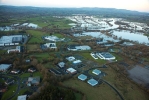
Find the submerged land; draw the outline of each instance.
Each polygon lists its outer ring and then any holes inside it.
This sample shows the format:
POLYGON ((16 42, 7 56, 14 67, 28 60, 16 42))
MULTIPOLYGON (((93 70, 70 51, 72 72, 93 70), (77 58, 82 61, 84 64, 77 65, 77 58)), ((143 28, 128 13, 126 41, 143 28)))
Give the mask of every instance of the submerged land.
POLYGON ((0 6, 0 96, 1 100, 78 100, 149 100, 149 13, 138 12, 119 9, 97 8, 49 8, 27 7, 4 6, 0 6))

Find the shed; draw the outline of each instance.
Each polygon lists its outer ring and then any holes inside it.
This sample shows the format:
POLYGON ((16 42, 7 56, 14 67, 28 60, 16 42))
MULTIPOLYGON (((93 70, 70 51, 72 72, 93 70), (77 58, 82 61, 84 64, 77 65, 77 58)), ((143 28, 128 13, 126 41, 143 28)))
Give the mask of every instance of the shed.
POLYGON ((73 74, 78 73, 76 72, 78 71, 73 68, 68 68, 66 71, 71 74, 73 74))

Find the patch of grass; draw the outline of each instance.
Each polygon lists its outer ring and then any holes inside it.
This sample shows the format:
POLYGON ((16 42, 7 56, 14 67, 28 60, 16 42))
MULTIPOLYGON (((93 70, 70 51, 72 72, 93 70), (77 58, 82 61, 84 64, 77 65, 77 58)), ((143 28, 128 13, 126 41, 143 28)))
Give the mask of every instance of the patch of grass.
POLYGON ((35 50, 40 49, 39 45, 34 44, 36 45, 33 44, 31 45, 27 45, 27 50, 35 50))
POLYGON ((30 40, 29 39, 28 43, 42 43, 43 42, 42 37, 42 36, 47 35, 49 34, 35 30, 27 30, 27 34, 28 33, 32 36, 30 40))
POLYGON ((87 99, 88 100, 119 100, 119 98, 112 89, 108 86, 104 84, 103 84, 93 87, 88 84, 86 83, 88 82, 84 82, 77 79, 72 79, 68 80, 64 82, 63 81, 63 85, 73 88, 82 92, 86 95, 87 99))
POLYGON ((57 38, 63 38, 65 37, 61 34, 56 33, 52 35, 59 37, 57 38))
POLYGON ((79 93, 75 93, 76 100, 82 100, 82 95, 79 93))
POLYGON ((2 99, 3 100, 7 100, 7 98, 8 98, 15 93, 12 91, 16 91, 17 85, 11 85, 13 86, 8 86, 8 90, 3 94, 2 99))
POLYGON ((123 58, 117 54, 115 53, 110 53, 114 56, 115 56, 117 61, 123 60, 123 58))
POLYGON ((19 77, 23 77, 21 78, 25 77, 29 77, 30 75, 30 73, 24 73, 19 77))

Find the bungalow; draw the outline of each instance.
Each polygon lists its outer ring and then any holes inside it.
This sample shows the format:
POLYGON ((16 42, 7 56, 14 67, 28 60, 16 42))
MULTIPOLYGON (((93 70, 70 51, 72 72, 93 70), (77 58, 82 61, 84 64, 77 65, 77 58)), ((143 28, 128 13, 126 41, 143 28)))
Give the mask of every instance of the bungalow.
POLYGON ((28 72, 30 72, 32 73, 36 71, 36 68, 32 68, 34 67, 30 68, 29 67, 28 72))
POLYGON ((15 74, 17 74, 21 71, 18 69, 14 69, 10 71, 12 72, 10 73, 15 74))
POLYGON ((75 59, 75 57, 72 56, 65 58, 69 61, 74 61, 75 59))
POLYGON ((56 49, 57 47, 56 48, 56 43, 47 43, 43 45, 47 48, 51 48, 56 49))
POLYGON ((60 68, 64 68, 65 67, 65 63, 63 62, 59 62, 58 65, 60 68))
POLYGON ((12 64, 0 64, 0 71, 4 72, 7 71, 11 66, 12 68, 12 64))
POLYGON ((73 68, 69 68, 65 71, 71 74, 76 74, 77 72, 78 71, 73 68))
POLYGON ((40 81, 40 77, 38 76, 36 77, 29 77, 27 83, 28 86, 35 85, 39 85, 40 81))

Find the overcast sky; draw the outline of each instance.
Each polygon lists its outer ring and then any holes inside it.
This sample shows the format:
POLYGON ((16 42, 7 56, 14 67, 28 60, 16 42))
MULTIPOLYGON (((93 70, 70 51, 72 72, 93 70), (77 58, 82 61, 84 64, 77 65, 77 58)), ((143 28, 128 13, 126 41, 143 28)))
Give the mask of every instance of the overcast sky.
POLYGON ((0 4, 8 5, 23 6, 29 6, 46 7, 96 7, 113 8, 124 9, 140 11, 147 12, 149 12, 149 0, 0 0, 0 4))

